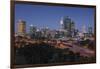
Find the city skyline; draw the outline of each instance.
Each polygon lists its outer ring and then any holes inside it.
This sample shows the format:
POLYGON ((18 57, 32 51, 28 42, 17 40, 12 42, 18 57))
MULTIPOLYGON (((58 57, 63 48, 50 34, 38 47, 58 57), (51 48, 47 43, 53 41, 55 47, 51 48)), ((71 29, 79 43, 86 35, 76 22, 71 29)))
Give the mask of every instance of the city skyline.
POLYGON ((46 64, 50 65, 53 64, 59 63, 63 64, 63 63, 67 65, 72 64, 83 64, 92 63, 96 63, 96 41, 95 43, 96 32, 94 28, 95 28, 95 16, 96 12, 95 11, 96 7, 92 6, 80 6, 76 5, 71 6, 71 5, 66 6, 60 5, 54 5, 46 3, 46 5, 45 5, 41 3, 35 3, 35 2, 27 4, 26 2, 24 3, 16 3, 14 7, 15 7, 14 16, 14 41, 14 47, 15 53, 14 51, 15 62, 14 64, 19 66, 20 65, 34 65, 34 66, 39 64, 42 66, 41 64, 45 65, 46 64))
POLYGON ((20 4, 16 4, 15 7, 15 32, 17 32, 17 24, 19 19, 21 19, 25 21, 26 21, 27 31, 27 33, 30 25, 34 25, 38 27, 38 28, 49 27, 51 29, 60 29, 60 25, 61 17, 68 16, 72 19, 75 23, 76 28, 80 30, 84 24, 85 25, 87 29, 89 25, 90 26, 94 29, 94 8, 85 8, 71 7, 67 7, 61 6, 63 7, 57 6, 52 6, 36 5, 32 5, 20 4), (72 12, 74 11, 75 13, 72 12))

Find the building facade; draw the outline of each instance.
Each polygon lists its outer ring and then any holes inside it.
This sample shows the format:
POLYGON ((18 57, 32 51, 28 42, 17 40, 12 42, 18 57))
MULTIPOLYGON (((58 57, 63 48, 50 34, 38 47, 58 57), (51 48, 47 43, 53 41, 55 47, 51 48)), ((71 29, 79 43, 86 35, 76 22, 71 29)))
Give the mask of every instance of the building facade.
POLYGON ((75 23, 73 22, 69 16, 66 16, 62 18, 61 23, 62 29, 66 31, 65 34, 66 32, 65 36, 67 37, 71 37, 74 36, 75 27, 75 23))
POLYGON ((34 39, 36 37, 36 33, 37 29, 35 26, 31 25, 29 27, 29 33, 30 37, 34 39))
POLYGON ((23 35, 26 34, 26 22, 22 20, 19 20, 18 23, 18 33, 19 35, 23 35))

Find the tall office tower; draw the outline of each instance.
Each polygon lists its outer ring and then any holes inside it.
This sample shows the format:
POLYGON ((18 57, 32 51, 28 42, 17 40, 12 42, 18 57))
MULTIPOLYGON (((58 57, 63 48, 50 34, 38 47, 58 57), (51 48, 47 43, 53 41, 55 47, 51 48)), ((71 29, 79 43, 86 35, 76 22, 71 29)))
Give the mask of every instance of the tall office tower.
POLYGON ((66 37, 67 30, 64 29, 64 17, 61 17, 60 23, 59 36, 60 37, 66 37))
POLYGON ((71 20, 69 16, 65 16, 67 17, 64 17, 63 22, 64 27, 63 25, 63 27, 64 29, 69 31, 71 27, 70 25, 71 21, 71 20))
POLYGON ((71 31, 74 31, 75 29, 75 24, 72 20, 71 25, 71 31))
POLYGON ((18 23, 18 34, 22 35, 26 34, 26 22, 22 20, 19 20, 18 23))
POLYGON ((72 20, 71 25, 71 36, 74 37, 75 35, 75 24, 72 20))
POLYGON ((70 32, 71 32, 70 28, 71 18, 70 20, 69 16, 65 16, 64 18, 63 16, 63 29, 67 32, 64 32, 65 37, 70 37, 71 36, 70 32))
POLYGON ((72 37, 72 35, 74 31, 75 27, 75 23, 73 22, 69 16, 65 16, 67 17, 64 17, 63 22, 63 26, 64 30, 68 31, 67 32, 67 36, 69 37, 72 37))
POLYGON ((34 38, 36 34, 37 28, 35 26, 31 25, 30 24, 29 30, 29 34, 31 38, 34 38))
POLYGON ((62 31, 63 27, 63 17, 61 17, 60 24, 61 25, 60 28, 62 31))
POLYGON ((44 34, 46 38, 48 38, 49 30, 48 26, 47 28, 46 26, 44 29, 44 34))
POLYGON ((87 34, 86 27, 84 24, 82 27, 82 31, 83 37, 84 37, 88 36, 85 34, 87 34))
POLYGON ((29 29, 29 33, 35 33, 37 29, 35 26, 31 25, 30 25, 29 29))
POLYGON ((84 24, 82 27, 82 32, 83 34, 86 33, 86 26, 84 24))
POLYGON ((92 27, 90 25, 88 28, 88 32, 89 36, 92 36, 93 34, 92 27))

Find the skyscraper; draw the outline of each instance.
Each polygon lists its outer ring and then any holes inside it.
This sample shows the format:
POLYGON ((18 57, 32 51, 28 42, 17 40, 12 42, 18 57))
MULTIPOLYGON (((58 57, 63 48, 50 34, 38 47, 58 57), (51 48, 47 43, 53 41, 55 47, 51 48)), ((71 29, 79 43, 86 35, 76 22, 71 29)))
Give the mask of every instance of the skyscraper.
POLYGON ((70 22, 71 24, 71 20, 69 16, 65 16, 63 19, 63 24, 64 28, 63 26, 64 29, 69 31, 71 27, 70 22))
POLYGON ((71 30, 70 28, 71 32, 71 36, 74 37, 75 35, 75 25, 74 21, 71 21, 70 26, 71 24, 71 30))
POLYGON ((19 20, 18 23, 18 34, 22 35, 26 34, 26 22, 22 20, 19 20))
POLYGON ((88 28, 88 32, 90 38, 93 34, 92 27, 90 26, 88 28))
POLYGON ((75 23, 73 22, 69 16, 65 16, 64 18, 63 16, 63 29, 66 30, 67 34, 68 37, 72 37, 72 36, 74 32, 75 27, 75 23))
POLYGON ((63 24, 64 26, 63 21, 63 17, 61 17, 60 24, 61 26, 60 27, 61 31, 63 28, 63 24))
POLYGON ((71 31, 74 31, 75 29, 75 24, 72 20, 71 25, 71 31))
POLYGON ((82 32, 83 34, 86 33, 86 26, 84 24, 82 27, 82 32))
POLYGON ((88 36, 87 35, 86 26, 84 24, 82 27, 82 33, 84 38, 88 36))
POLYGON ((35 26, 31 25, 30 25, 29 29, 29 33, 35 33, 37 29, 36 28, 35 26))
POLYGON ((29 30, 29 34, 31 38, 35 38, 37 29, 35 26, 31 25, 30 24, 29 30))

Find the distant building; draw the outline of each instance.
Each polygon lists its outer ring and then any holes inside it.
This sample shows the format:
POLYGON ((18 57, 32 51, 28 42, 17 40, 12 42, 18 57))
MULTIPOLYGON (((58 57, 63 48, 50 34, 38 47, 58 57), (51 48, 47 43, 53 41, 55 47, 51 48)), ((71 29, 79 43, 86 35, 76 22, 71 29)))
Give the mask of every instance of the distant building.
POLYGON ((71 19, 69 16, 66 16, 62 18, 61 19, 60 23, 63 30, 66 30, 65 34, 66 32, 67 34, 66 35, 67 37, 71 37, 74 36, 75 24, 71 19))
POLYGON ((74 37, 75 35, 75 30, 76 32, 75 28, 75 24, 74 21, 71 21, 70 26, 71 24, 70 32, 71 30, 70 34, 71 32, 71 37, 74 37))
POLYGON ((51 38, 55 38, 56 30, 52 30, 51 33, 51 38))
POLYGON ((29 30, 29 34, 31 38, 35 38, 37 29, 35 26, 31 25, 30 24, 29 30))
POLYGON ((79 30, 78 29, 74 29, 74 37, 78 37, 79 35, 78 36, 79 30))
POLYGON ((63 17, 61 17, 60 24, 60 28, 61 30, 65 28, 64 27, 63 25, 64 25, 63 21, 63 17))
POLYGON ((50 29, 47 27, 45 27, 44 30, 44 37, 47 38, 50 36, 50 29))
POLYGON ((21 35, 25 35, 26 33, 26 22, 22 20, 19 20, 18 23, 18 34, 21 35))
POLYGON ((88 29, 88 35, 90 38, 93 34, 93 31, 91 30, 93 30, 91 26, 89 26, 88 29))
POLYGON ((71 27, 70 25, 71 23, 71 18, 70 20, 69 16, 67 16, 63 18, 63 29, 65 29, 69 31, 71 27))
POLYGON ((84 36, 84 38, 87 37, 87 33, 88 34, 86 30, 86 26, 84 24, 82 27, 82 32, 81 32, 84 36))
POLYGON ((31 25, 30 24, 29 31, 30 33, 34 33, 38 30, 37 29, 35 26, 31 25))
POLYGON ((82 33, 87 33, 86 30, 86 26, 84 24, 82 27, 82 33))

